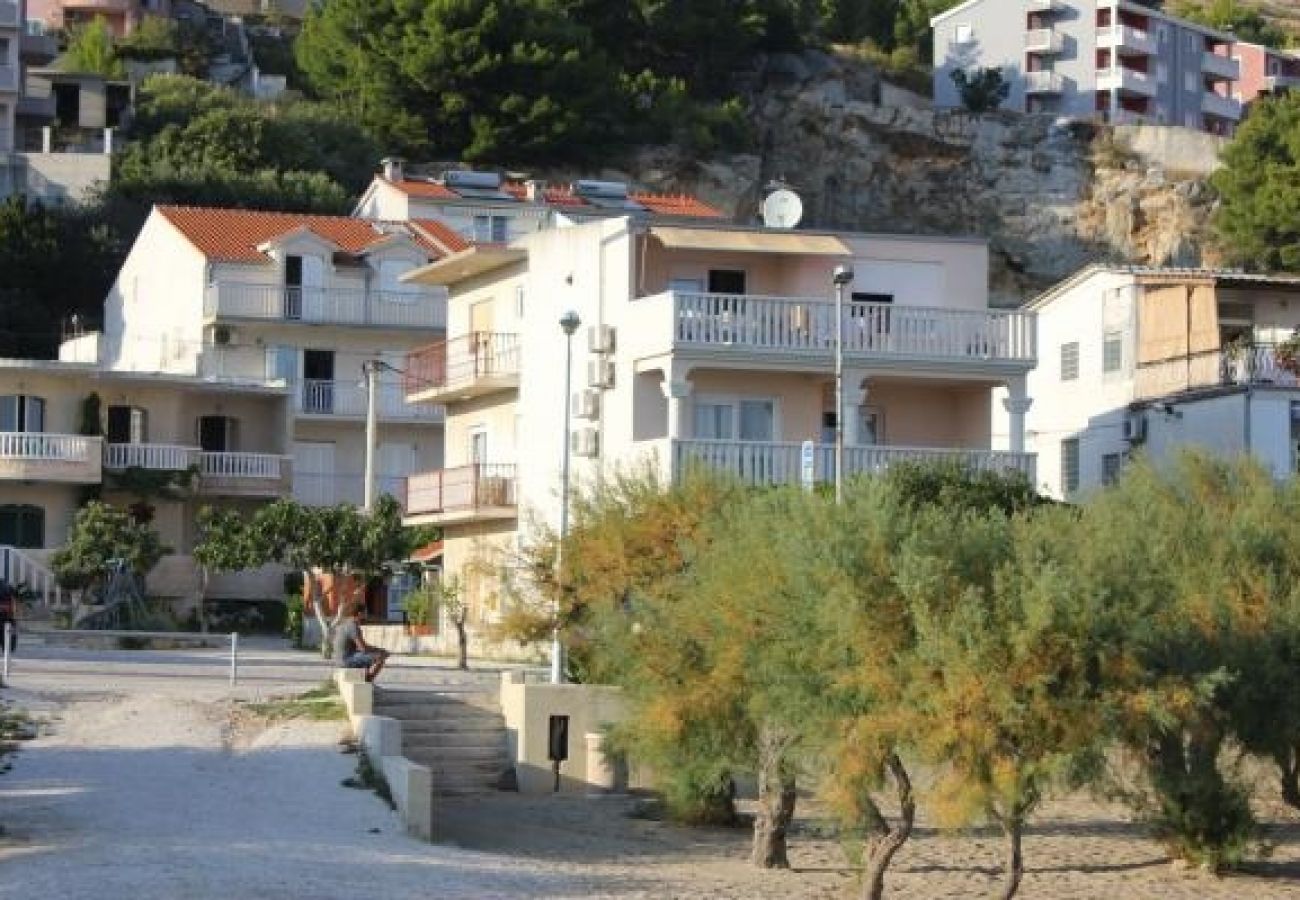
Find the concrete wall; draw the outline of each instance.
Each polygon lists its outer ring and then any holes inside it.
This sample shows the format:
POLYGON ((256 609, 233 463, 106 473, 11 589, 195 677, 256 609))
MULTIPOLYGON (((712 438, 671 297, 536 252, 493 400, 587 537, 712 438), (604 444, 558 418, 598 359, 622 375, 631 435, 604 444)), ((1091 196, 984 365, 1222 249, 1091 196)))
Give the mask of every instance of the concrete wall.
POLYGON ((26 195, 29 201, 39 201, 47 205, 76 204, 86 202, 102 187, 110 182, 111 156, 107 154, 75 153, 21 153, 16 156, 16 168, 15 191, 26 195))
POLYGON ((548 757, 549 720, 551 716, 569 716, 569 758, 560 764, 560 791, 583 791, 617 789, 627 785, 617 783, 610 760, 595 748, 589 754, 587 735, 600 735, 607 726, 618 723, 625 715, 625 705, 618 688, 596 685, 525 683, 523 673, 503 672, 501 706, 506 721, 509 758, 514 762, 519 793, 532 794, 552 793, 555 787, 554 769, 548 757))
POLYGON ((1171 405, 1172 413, 1148 409, 1148 440, 1142 450, 1155 461, 1168 461, 1185 447, 1199 448, 1223 458, 1230 459, 1249 453, 1279 479, 1292 477, 1298 468, 1296 438, 1300 436, 1300 390, 1264 387, 1248 389, 1236 389, 1228 393, 1174 401, 1171 405))

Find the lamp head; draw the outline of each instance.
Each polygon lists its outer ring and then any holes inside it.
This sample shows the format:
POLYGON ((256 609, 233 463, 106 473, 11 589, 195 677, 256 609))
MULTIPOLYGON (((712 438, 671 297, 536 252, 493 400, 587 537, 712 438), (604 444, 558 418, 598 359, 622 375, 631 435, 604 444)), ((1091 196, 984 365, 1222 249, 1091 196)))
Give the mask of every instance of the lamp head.
POLYGON ((575 333, 581 323, 580 317, 575 310, 566 311, 558 322, 566 335, 571 336, 575 333))
POLYGON ((842 264, 835 267, 832 274, 832 281, 837 286, 843 286, 849 284, 854 279, 854 271, 852 266, 842 264))

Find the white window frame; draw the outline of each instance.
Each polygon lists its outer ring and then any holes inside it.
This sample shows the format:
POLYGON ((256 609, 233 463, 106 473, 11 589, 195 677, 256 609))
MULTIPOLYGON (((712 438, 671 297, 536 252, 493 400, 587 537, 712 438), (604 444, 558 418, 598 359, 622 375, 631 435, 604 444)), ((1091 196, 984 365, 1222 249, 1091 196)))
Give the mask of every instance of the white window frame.
POLYGON ((953 40, 953 44, 958 46, 969 44, 975 41, 972 23, 966 22, 954 23, 953 40))
POLYGON ((1123 331, 1111 330, 1103 333, 1102 348, 1102 370, 1104 376, 1113 376, 1123 373, 1125 368, 1124 337, 1123 331), (1118 361, 1112 366, 1107 356, 1108 348, 1118 344, 1118 361))
POLYGON ((471 227, 474 241, 480 243, 507 243, 509 238, 509 216, 494 214, 475 214, 472 219, 471 227))
POLYGON ((1081 481, 1081 443, 1078 437, 1062 439, 1060 443, 1060 483, 1062 495, 1066 497, 1072 496, 1078 492, 1081 481), (1071 472, 1071 466, 1067 465, 1067 457, 1073 463, 1071 472), (1069 447, 1073 448, 1073 453, 1066 453, 1069 447))
POLYGON ((783 434, 780 397, 770 395, 726 394, 709 393, 695 394, 692 401, 691 420, 692 432, 694 432, 696 409, 699 405, 722 406, 731 407, 731 436, 711 439, 748 443, 772 443, 780 441, 780 435, 783 434), (764 402, 771 403, 773 411, 772 418, 772 437, 765 441, 744 440, 740 437, 741 423, 741 406, 742 402, 764 402))

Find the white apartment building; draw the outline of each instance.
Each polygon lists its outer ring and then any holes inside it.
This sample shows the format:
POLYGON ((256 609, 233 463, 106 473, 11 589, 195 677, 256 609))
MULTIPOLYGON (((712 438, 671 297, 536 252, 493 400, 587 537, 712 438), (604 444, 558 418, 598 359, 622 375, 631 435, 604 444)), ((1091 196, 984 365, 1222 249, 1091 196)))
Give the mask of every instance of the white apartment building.
POLYGON ((1002 70, 1011 88, 1005 107, 1024 112, 1127 124, 1176 125, 1229 136, 1242 116, 1241 63, 1233 56, 1234 36, 1171 15, 1132 0, 969 0, 931 19, 934 38, 933 90, 936 106, 960 107, 960 95, 952 79, 953 71, 992 67, 1002 70))
MULTIPOLYGON (((401 276, 435 259, 463 244, 445 230, 333 217, 202 208, 156 207, 146 221, 105 303, 104 363, 109 368, 124 371, 178 373, 218 382, 231 379, 287 386, 290 396, 289 452, 293 459, 293 496, 307 504, 361 503, 363 497, 365 390, 361 363, 374 358, 389 364, 378 388, 378 475, 380 491, 399 494, 404 476, 441 464, 443 411, 437 406, 418 408, 405 404, 399 376, 405 353, 444 335, 446 300, 442 290, 404 282, 401 276)), ((240 450, 245 439, 241 423, 232 421, 192 436, 205 451, 240 450)))
MULTIPOLYGON (((1026 447, 1037 455, 1039 484, 1046 493, 1065 500, 1113 481, 1132 454, 1142 452, 1159 461, 1185 446, 1199 446, 1223 455, 1253 454, 1280 477, 1297 472, 1297 441, 1300 437, 1300 382, 1279 361, 1276 348, 1300 327, 1300 277, 1248 275, 1233 271, 1090 266, 1029 303, 1026 310, 1037 315, 1041 362, 1028 378, 1028 393, 1035 399, 1026 419, 1026 447)), ((1002 442, 1010 422, 995 406, 995 433, 1002 442)))
POLYGON ((981 240, 732 228, 707 219, 692 225, 622 216, 536 232, 506 245, 477 246, 436 261, 408 279, 450 289, 447 340, 407 358, 408 397, 416 406, 435 402, 447 406, 445 467, 409 478, 406 502, 408 521, 443 525, 446 571, 466 577, 476 627, 492 620, 509 594, 510 559, 540 524, 557 526, 565 427, 565 338, 557 321, 572 308, 584 323, 573 339, 570 427, 574 485, 647 464, 669 479, 693 465, 713 466, 754 484, 798 481, 802 441, 813 441, 816 479, 826 480, 832 470, 834 306, 830 273, 838 263, 852 264, 856 274, 846 293, 845 346, 848 473, 875 472, 896 460, 956 457, 976 466, 1018 469, 1032 475, 1034 463, 1013 428, 1008 451, 990 449, 993 390, 1007 387, 1016 423, 1024 416, 1028 375, 1037 360, 1034 314, 987 307, 988 250, 981 240))
MULTIPOLYGON (((7 157, 14 151, 15 122, 19 97, 23 86, 22 45, 25 28, 25 9, 23 0, 0 0, 0 163, 8 163, 7 157)), ((7 175, 8 165, 0 165, 0 176, 7 175)), ((7 193, 6 184, 0 183, 0 197, 7 193)))
POLYGON ((580 180, 570 185, 549 185, 539 180, 513 181, 496 172, 451 170, 432 178, 409 173, 403 160, 395 158, 384 159, 382 174, 377 174, 353 211, 356 217, 389 221, 436 222, 452 228, 466 240, 481 243, 505 243, 548 227, 561 227, 598 218, 638 215, 663 220, 697 221, 702 218, 721 219, 722 213, 692 196, 635 191, 623 182, 580 180))

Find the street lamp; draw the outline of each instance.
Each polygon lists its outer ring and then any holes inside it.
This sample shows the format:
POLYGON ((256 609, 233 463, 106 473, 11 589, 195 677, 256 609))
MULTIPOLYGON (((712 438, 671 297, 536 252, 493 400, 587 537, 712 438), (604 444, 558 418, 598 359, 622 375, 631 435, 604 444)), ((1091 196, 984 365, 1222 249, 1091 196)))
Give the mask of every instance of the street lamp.
POLYGON ((837 504, 842 503, 843 478, 844 430, 843 377, 843 305, 845 288, 854 280, 854 271, 851 266, 842 264, 835 267, 832 276, 836 296, 835 305, 835 329, 834 358, 835 380, 835 423, 834 468, 835 500, 837 504))
POLYGON ((376 480, 375 463, 377 436, 377 388, 379 373, 386 366, 381 360, 373 359, 362 362, 362 370, 364 374, 367 400, 366 407, 363 501, 363 511, 368 515, 373 512, 376 499, 376 480))
POLYGON ((568 310, 558 322, 566 337, 566 359, 564 371, 564 402, 561 506, 560 513, 559 540, 556 557, 556 593, 555 602, 556 620, 551 647, 551 683, 558 684, 564 683, 563 662, 563 650, 560 640, 559 627, 559 616, 563 585, 563 549, 568 530, 571 449, 570 442, 572 367, 572 337, 582 323, 576 310, 568 310))

